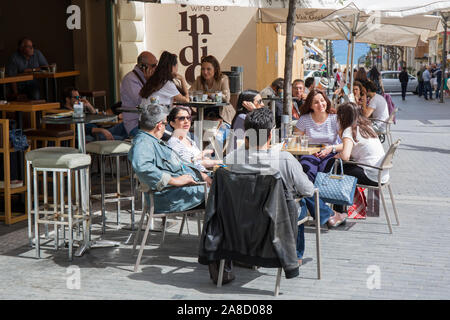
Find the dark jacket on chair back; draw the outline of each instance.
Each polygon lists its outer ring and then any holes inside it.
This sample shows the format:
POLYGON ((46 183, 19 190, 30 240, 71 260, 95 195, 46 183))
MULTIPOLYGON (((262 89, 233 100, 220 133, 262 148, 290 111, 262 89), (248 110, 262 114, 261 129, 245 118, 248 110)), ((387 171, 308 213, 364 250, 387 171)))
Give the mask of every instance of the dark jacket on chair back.
POLYGON ((216 171, 209 194, 199 251, 199 263, 208 264, 212 261, 223 259, 229 259, 252 265, 267 267, 283 267, 287 279, 298 276, 299 270, 296 252, 297 222, 298 213, 295 207, 287 203, 283 184, 279 172, 272 175, 264 175, 253 173, 237 173, 221 168, 216 171))

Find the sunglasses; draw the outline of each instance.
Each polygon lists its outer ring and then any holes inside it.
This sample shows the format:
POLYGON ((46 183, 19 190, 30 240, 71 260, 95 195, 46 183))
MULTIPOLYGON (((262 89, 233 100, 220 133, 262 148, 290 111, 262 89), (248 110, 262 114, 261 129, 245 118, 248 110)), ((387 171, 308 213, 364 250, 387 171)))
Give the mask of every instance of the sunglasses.
POLYGON ((181 121, 189 120, 187 121, 190 121, 192 120, 192 117, 190 116, 182 116, 174 118, 181 121))
POLYGON ((262 104, 263 100, 261 99, 254 101, 258 104, 262 104))

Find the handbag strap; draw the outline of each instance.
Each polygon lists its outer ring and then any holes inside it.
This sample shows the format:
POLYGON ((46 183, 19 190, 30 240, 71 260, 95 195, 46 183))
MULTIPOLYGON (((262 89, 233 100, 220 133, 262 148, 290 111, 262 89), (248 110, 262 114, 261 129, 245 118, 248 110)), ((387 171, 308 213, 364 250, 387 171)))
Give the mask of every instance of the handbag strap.
POLYGON ((334 163, 328 174, 331 175, 335 167, 337 160, 339 160, 339 163, 341 171, 340 175, 342 175, 343 177, 344 173, 343 168, 343 164, 342 159, 338 158, 335 160, 335 161, 334 163))

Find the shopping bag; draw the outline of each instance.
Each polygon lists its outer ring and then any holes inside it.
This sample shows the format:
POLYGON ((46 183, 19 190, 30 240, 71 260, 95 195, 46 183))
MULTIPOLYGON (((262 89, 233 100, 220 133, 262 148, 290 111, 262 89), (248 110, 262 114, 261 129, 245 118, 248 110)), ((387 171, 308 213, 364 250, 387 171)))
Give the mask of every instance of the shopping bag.
POLYGON ((357 187, 355 191, 353 206, 348 207, 348 218, 355 219, 366 219, 367 209, 367 201, 364 192, 364 188, 357 187))

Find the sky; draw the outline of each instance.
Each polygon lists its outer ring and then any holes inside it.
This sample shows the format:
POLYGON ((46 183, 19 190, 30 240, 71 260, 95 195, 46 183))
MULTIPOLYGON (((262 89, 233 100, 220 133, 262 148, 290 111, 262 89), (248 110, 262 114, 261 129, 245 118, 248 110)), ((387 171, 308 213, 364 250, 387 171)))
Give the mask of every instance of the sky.
MULTIPOLYGON (((335 58, 338 63, 342 65, 343 64, 345 65, 347 61, 347 41, 343 40, 334 40, 333 42, 332 40, 333 46, 333 51, 335 58)), ((369 44, 363 43, 355 43, 355 47, 354 64, 357 64, 358 58, 366 54, 370 47, 369 44)))

